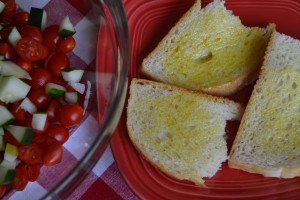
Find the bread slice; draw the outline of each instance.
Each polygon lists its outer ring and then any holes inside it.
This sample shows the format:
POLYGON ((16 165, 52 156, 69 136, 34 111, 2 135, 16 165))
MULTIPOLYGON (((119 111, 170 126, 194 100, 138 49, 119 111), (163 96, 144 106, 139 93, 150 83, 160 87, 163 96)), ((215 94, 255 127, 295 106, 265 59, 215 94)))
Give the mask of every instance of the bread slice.
POLYGON ((157 46, 143 61, 141 68, 141 72, 147 77, 151 79, 190 89, 203 91, 211 94, 224 96, 232 94, 257 78, 258 72, 263 60, 263 58, 270 35, 274 31, 275 25, 271 24, 266 28, 260 28, 256 27, 250 28, 243 25, 238 17, 233 15, 231 11, 227 10, 224 5, 224 1, 216 0, 201 9, 200 1, 198 0, 168 33, 157 46))
POLYGON ((253 173, 261 174, 267 177, 275 177, 290 178, 300 176, 300 41, 289 36, 276 32, 272 35, 260 76, 249 101, 230 154, 229 163, 230 167, 247 171, 253 173))
POLYGON ((226 120, 236 120, 241 118, 243 111, 243 107, 239 104, 224 98, 210 96, 205 94, 195 92, 162 83, 140 79, 133 79, 130 86, 130 91, 127 110, 127 125, 129 136, 133 144, 136 148, 150 163, 170 176, 182 180, 188 180, 193 182, 198 185, 203 185, 202 177, 212 177, 220 167, 222 162, 227 160, 228 156, 226 142, 224 138, 225 132, 226 120))

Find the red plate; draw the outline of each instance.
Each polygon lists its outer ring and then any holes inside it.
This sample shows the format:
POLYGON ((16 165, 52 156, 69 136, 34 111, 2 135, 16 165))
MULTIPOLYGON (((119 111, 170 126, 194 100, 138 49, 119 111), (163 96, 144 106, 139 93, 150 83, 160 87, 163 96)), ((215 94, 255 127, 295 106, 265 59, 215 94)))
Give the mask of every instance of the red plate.
MULTIPOLYGON (((260 175, 252 174, 238 170, 228 168, 227 163, 224 163, 221 170, 211 179, 206 179, 206 184, 209 188, 201 188, 189 182, 181 181, 171 178, 153 167, 140 156, 133 146, 128 137, 126 129, 126 114, 124 112, 119 125, 111 142, 111 146, 115 159, 124 178, 128 184, 137 195, 144 199, 240 199, 285 199, 300 199, 300 178, 288 179, 266 178, 260 175)), ((168 31, 188 9, 194 2, 194 0, 123 0, 127 14, 130 31, 131 41, 131 62, 129 74, 129 78, 136 77, 144 78, 139 73, 139 67, 144 57, 148 55, 168 31)), ((225 6, 239 16, 244 24, 250 26, 265 26, 271 22, 276 23, 278 31, 300 39, 300 2, 296 0, 227 0, 225 6)), ((231 98, 245 104, 248 99, 251 92, 251 86, 250 86, 231 98)), ((230 136, 234 136, 237 128, 238 124, 234 123, 229 123, 227 127, 230 136)), ((209 1, 203 1, 202 6, 206 5, 209 1)), ((229 141, 229 148, 232 141, 229 141)))

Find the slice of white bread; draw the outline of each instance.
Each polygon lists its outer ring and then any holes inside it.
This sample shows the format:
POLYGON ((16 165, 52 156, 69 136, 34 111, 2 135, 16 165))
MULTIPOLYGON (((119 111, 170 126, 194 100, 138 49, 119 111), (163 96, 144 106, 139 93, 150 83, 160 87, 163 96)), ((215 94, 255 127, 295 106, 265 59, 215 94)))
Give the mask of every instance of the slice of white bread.
POLYGON ((238 17, 233 15, 224 5, 224 1, 216 0, 201 9, 200 1, 197 0, 194 5, 190 8, 150 54, 144 59, 141 68, 141 72, 147 77, 151 79, 190 89, 203 91, 211 94, 223 96, 232 94, 239 90, 257 78, 258 72, 263 60, 263 58, 270 35, 274 31, 275 25, 271 24, 266 28, 262 28, 254 27, 250 28, 243 25, 238 17))
POLYGON ((229 163, 230 167, 247 171, 253 173, 258 173, 268 177, 275 177, 290 178, 300 176, 300 41, 289 36, 275 32, 272 36, 267 51, 260 75, 248 104, 236 137, 230 154, 229 163))
POLYGON ((225 137, 225 132, 226 120, 237 120, 241 118, 244 108, 239 104, 227 99, 192 91, 162 83, 141 79, 134 79, 131 81, 127 112, 127 125, 129 137, 136 148, 150 163, 170 176, 182 180, 188 180, 193 182, 198 185, 203 185, 203 181, 202 177, 212 177, 220 167, 222 162, 227 160, 228 155, 225 137))

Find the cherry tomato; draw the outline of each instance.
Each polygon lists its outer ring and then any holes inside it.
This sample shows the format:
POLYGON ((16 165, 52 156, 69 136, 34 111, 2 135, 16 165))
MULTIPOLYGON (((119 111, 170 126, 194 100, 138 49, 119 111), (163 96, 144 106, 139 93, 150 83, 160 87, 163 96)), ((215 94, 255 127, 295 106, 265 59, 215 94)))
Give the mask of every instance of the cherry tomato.
POLYGON ((62 144, 58 142, 55 142, 48 146, 44 153, 44 165, 48 166, 52 166, 61 162, 62 161, 63 149, 62 144))
POLYGON ((24 11, 22 12, 18 12, 13 16, 12 20, 12 24, 18 27, 21 27, 27 25, 29 20, 29 13, 24 11))
POLYGON ((56 118, 57 116, 58 110, 62 104, 57 100, 56 99, 52 99, 48 106, 47 111, 46 109, 47 115, 49 122, 53 122, 56 118))
POLYGON ((57 50, 63 52, 63 53, 67 53, 73 51, 73 48, 74 50, 76 44, 75 40, 72 36, 68 36, 68 37, 63 38, 58 41, 57 46, 57 50))
POLYGON ((43 149, 35 143, 34 144, 33 142, 28 145, 23 145, 18 147, 18 156, 20 160, 28 164, 42 164, 43 162, 43 149))
POLYGON ((19 57, 18 57, 15 59, 15 63, 23 69, 29 73, 32 71, 33 67, 33 65, 31 61, 27 61, 19 57))
POLYGON ((61 38, 58 34, 59 29, 59 25, 51 25, 47 27, 46 27, 43 32, 44 44, 49 50, 50 51, 54 51, 56 48, 57 43, 60 38, 61 38))
POLYGON ((19 102, 15 102, 17 103, 14 103, 10 109, 10 111, 13 115, 14 116, 16 121, 19 122, 25 122, 26 116, 26 111, 24 109, 20 108, 20 104, 22 103, 19 102))
POLYGON ((30 75, 32 79, 30 82, 30 84, 31 88, 35 89, 43 87, 48 83, 51 81, 51 74, 44 68, 36 68, 31 71, 30 75))
POLYGON ((47 130, 47 134, 55 139, 59 142, 63 144, 64 143, 68 140, 69 136, 69 131, 66 127, 59 124, 52 124, 54 125, 50 125, 47 130))
POLYGON ((11 32, 13 26, 10 24, 5 23, 1 23, 2 29, 0 31, 1 41, 7 42, 8 40, 9 33, 11 32))
POLYGON ((47 64, 46 67, 50 72, 53 76, 58 77, 62 76, 61 75, 61 70, 66 69, 64 68, 69 68, 70 64, 70 61, 66 54, 59 52, 58 52, 53 55, 52 55, 47 64))
POLYGON ((19 56, 25 60, 34 62, 35 61, 40 61, 46 58, 48 54, 48 50, 47 47, 41 44, 35 40, 30 38, 22 38, 16 42, 16 51, 19 56))
POLYGON ((0 185, 0 197, 1 199, 4 195, 6 191, 7 187, 6 185, 0 185))
POLYGON ((41 32, 39 28, 35 26, 29 25, 25 25, 27 26, 23 26, 20 30, 20 33, 23 39, 24 38, 30 38, 35 40, 40 43, 42 43, 43 39, 42 33, 41 32))
POLYGON ((38 109, 42 109, 47 107, 47 106, 51 100, 51 97, 46 94, 45 89, 46 88, 40 88, 36 89, 31 89, 29 92, 27 97, 31 100, 38 109))
POLYGON ((42 134, 34 134, 32 141, 33 142, 37 144, 44 150, 47 148, 48 148, 48 146, 55 142, 58 142, 53 138, 48 135, 49 134, 44 133, 42 134))
POLYGON ((13 136, 8 132, 7 131, 4 135, 4 139, 6 143, 9 143, 15 146, 20 146, 21 144, 13 137, 15 136, 13 136))
POLYGON ((81 106, 77 104, 65 104, 60 107, 58 113, 58 120, 62 125, 67 126, 71 126, 76 124, 80 122, 83 116, 83 110, 81 106))
POLYGON ((20 191, 24 189, 28 183, 28 180, 27 171, 25 167, 20 165, 16 167, 16 171, 15 176, 12 183, 12 187, 16 190, 20 191))
POLYGON ((40 174, 40 170, 41 166, 40 164, 31 164, 21 163, 20 166, 24 167, 26 170, 27 177, 28 181, 32 181, 30 182, 36 181, 40 174))
POLYGON ((12 60, 14 58, 15 54, 13 47, 8 43, 7 42, 4 42, 0 43, 0 55, 2 55, 3 56, 5 60, 12 60))
POLYGON ((10 18, 14 16, 16 12, 16 4, 15 0, 0 0, 5 4, 7 5, 5 7, 1 14, 2 16, 10 18))

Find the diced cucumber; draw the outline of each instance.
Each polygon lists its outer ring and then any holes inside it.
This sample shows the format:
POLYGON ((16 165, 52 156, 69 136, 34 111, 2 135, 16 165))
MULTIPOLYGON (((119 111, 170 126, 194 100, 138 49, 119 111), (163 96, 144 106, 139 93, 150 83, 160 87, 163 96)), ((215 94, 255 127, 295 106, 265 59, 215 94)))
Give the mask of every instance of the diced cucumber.
MULTIPOLYGON (((5 58, 3 55, 0 55, 0 61, 3 61, 5 58)), ((1 35, 0 38, 1 40, 1 35)))
POLYGON ((30 113, 31 114, 32 114, 37 111, 37 108, 36 107, 29 98, 25 97, 22 102, 21 101, 20 108, 21 108, 30 113))
POLYGON ((15 162, 16 158, 17 160, 18 152, 18 148, 16 146, 9 143, 6 143, 5 151, 4 156, 4 160, 8 161, 9 162, 15 162))
POLYGON ((0 136, 4 136, 4 131, 3 127, 0 127, 0 136))
POLYGON ((33 25, 39 28, 43 31, 46 26, 47 22, 47 14, 45 10, 40 8, 31 7, 29 17, 29 24, 33 25))
POLYGON ((0 137, 0 150, 1 152, 5 150, 5 144, 4 137, 2 134, 0 137))
POLYGON ((8 40, 10 44, 14 47, 16 46, 17 41, 21 39, 22 38, 20 33, 19 32, 16 27, 13 27, 11 30, 11 31, 8 36, 8 40))
POLYGON ((3 167, 1 164, 0 166, 0 185, 4 185, 8 184, 12 182, 14 178, 16 170, 14 169, 10 169, 6 167, 3 167))
POLYGON ((10 126, 6 126, 5 129, 10 132, 13 137, 20 143, 25 145, 30 144, 31 141, 34 133, 34 129, 32 128, 20 126, 14 125, 8 125, 10 126))
POLYGON ((53 83, 47 83, 45 87, 46 93, 48 95, 52 97, 57 99, 63 96, 66 91, 66 88, 60 85, 53 83))
POLYGON ((6 6, 6 4, 1 1, 0 2, 0 13, 2 13, 6 6))
POLYGON ((66 16, 62 21, 60 25, 58 33, 59 35, 64 37, 72 35, 76 33, 75 29, 68 16, 66 16))
POLYGON ((3 159, 1 163, 0 164, 1 167, 4 167, 8 169, 15 169, 19 162, 19 160, 17 159, 12 162, 8 161, 3 159))
POLYGON ((83 94, 85 90, 85 85, 81 83, 69 82, 68 83, 73 89, 81 94, 83 94))
POLYGON ((25 98, 27 95, 31 87, 27 84, 18 78, 13 76, 6 76, 8 77, 3 77, 0 83, 0 100, 6 103, 13 103, 25 98))
POLYGON ((65 95, 65 100, 69 103, 78 103, 78 93, 76 92, 66 92, 65 95))
POLYGON ((85 70, 79 69, 65 69, 61 71, 62 76, 65 81, 68 82, 79 82, 81 79, 83 75, 84 71, 85 70))
POLYGON ((3 126, 9 124, 15 120, 15 118, 7 108, 1 105, 0 106, 0 126, 3 126))
POLYGON ((30 79, 31 81, 31 78, 28 72, 23 69, 13 62, 11 61, 0 61, 0 74, 4 76, 14 76, 18 78, 25 79, 30 79))
POLYGON ((42 131, 44 130, 47 119, 47 113, 37 112, 39 113, 34 113, 32 119, 32 128, 36 129, 37 130, 42 131))

